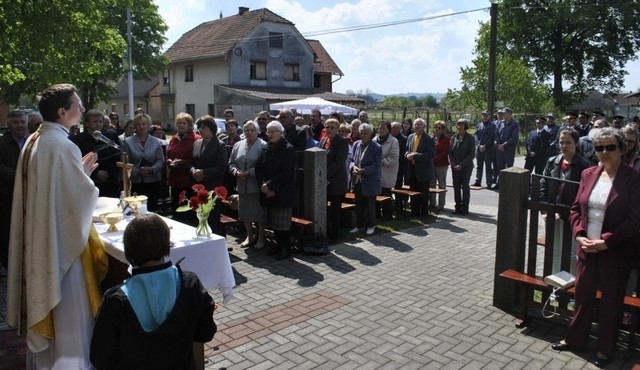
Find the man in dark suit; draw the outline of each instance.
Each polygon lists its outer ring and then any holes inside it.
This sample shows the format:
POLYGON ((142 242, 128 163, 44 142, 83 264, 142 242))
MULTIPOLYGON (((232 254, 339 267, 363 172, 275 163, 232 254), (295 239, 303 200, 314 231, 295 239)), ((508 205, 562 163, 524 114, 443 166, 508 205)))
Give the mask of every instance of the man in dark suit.
POLYGON ((496 124, 491 121, 491 117, 489 111, 484 111, 482 114, 482 122, 478 123, 476 127, 475 137, 476 143, 476 177, 473 186, 481 186, 483 174, 483 166, 486 171, 486 180, 487 188, 491 189, 493 182, 493 165, 495 153, 494 145, 496 130, 496 124))
POLYGON ((405 179, 409 181, 410 190, 422 192, 420 196, 412 197, 411 202, 411 212, 412 216, 425 217, 429 216, 429 209, 428 205, 429 199, 429 184, 434 175, 433 159, 435 154, 435 142, 433 138, 425 132, 426 123, 423 119, 417 118, 414 122, 414 128, 415 132, 410 135, 407 140, 407 150, 405 157, 407 161, 406 174, 405 179))
POLYGON ((328 215, 328 240, 333 241, 339 239, 340 218, 341 206, 348 188, 348 179, 346 165, 349 150, 347 141, 339 135, 337 135, 340 123, 335 119, 331 118, 325 122, 326 135, 320 142, 320 148, 327 150, 327 169, 326 173, 327 179, 327 199, 330 203, 328 215))
MULTIPOLYGON (((498 177, 499 177, 499 173, 502 169, 513 167, 517 148, 518 148, 520 127, 518 122, 513 119, 513 111, 509 108, 503 108, 504 119, 499 125, 495 143, 496 147, 496 157, 498 177)), ((496 180, 496 188, 499 186, 497 177, 496 180)))
POLYGON ((575 127, 581 137, 586 136, 590 133, 589 132, 593 126, 591 122, 590 123, 590 118, 591 116, 587 113, 583 111, 581 111, 578 115, 578 123, 575 127))
POLYGON ((303 152, 306 148, 306 134, 304 130, 300 127, 295 125, 294 119, 295 119, 293 112, 289 109, 284 109, 278 114, 278 119, 283 126, 285 130, 285 138, 294 148, 298 153, 303 152))
POLYGON ((21 149, 24 145, 27 137, 27 117, 26 112, 19 110, 13 110, 7 115, 8 125, 8 132, 0 137, 0 265, 5 268, 7 267, 8 257, 8 248, 12 206, 14 183, 17 165, 21 149))
POLYGON ((526 145, 527 154, 525 160, 525 169, 526 169, 537 174, 542 174, 543 171, 546 164, 547 154, 550 144, 551 134, 546 130, 544 128, 546 120, 544 117, 540 116, 536 118, 536 129, 532 130, 527 136, 526 145))

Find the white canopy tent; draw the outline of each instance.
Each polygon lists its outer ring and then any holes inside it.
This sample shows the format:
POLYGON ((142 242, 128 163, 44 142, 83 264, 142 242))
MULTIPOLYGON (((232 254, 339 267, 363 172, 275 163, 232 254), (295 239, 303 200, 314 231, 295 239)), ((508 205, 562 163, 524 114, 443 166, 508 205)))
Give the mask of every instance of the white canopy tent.
POLYGON ((311 97, 299 100, 288 101, 270 104, 270 110, 278 110, 295 108, 298 113, 305 114, 310 114, 312 110, 318 108, 323 115, 328 115, 334 112, 339 111, 343 112, 346 115, 354 116, 358 114, 358 110, 354 108, 329 101, 316 97, 311 97))

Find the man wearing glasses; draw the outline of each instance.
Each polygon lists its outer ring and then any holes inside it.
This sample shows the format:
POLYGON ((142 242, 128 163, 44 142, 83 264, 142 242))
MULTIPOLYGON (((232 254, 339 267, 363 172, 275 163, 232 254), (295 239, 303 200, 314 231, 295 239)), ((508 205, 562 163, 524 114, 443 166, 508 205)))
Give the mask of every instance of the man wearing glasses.
POLYGON ((314 140, 320 141, 327 134, 324 130, 325 127, 322 120, 321 112, 317 109, 312 109, 310 117, 310 126, 312 127, 314 134, 313 136, 314 140))
POLYGON ((268 142, 268 137, 266 133, 266 129, 267 125, 270 121, 270 116, 268 112, 266 111, 262 111, 258 113, 256 120, 256 121, 259 127, 258 138, 262 139, 263 141, 268 142))
POLYGON ((82 156, 95 151, 98 155, 98 161, 99 165, 96 171, 92 173, 91 177, 95 185, 100 191, 99 196, 106 197, 118 198, 120 194, 118 176, 120 171, 116 164, 119 159, 119 151, 106 145, 94 138, 93 133, 99 131, 118 145, 121 145, 120 140, 113 130, 103 130, 104 121, 102 111, 95 109, 88 111, 85 115, 84 131, 72 137, 71 140, 81 149, 82 156))

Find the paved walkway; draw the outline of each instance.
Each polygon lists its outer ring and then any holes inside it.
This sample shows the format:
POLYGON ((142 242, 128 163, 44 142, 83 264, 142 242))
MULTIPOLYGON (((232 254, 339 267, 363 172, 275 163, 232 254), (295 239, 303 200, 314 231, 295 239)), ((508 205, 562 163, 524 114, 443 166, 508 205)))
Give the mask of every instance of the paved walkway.
MULTIPOLYGON (((232 259, 237 285, 234 299, 214 314, 219 330, 212 342, 206 345, 207 369, 413 369, 564 369, 595 368, 589 362, 595 352, 595 340, 590 341, 588 350, 578 354, 554 352, 549 347, 550 343, 562 338, 567 323, 561 320, 536 320, 526 329, 515 329, 513 316, 493 307, 492 300, 496 224, 497 192, 486 190, 473 191, 469 216, 458 217, 450 213, 453 202, 449 191, 447 210, 433 223, 396 233, 376 234, 370 237, 332 246, 332 253, 326 256, 296 256, 291 260, 277 262, 257 251, 234 248, 232 259)), ((630 353, 619 350, 611 368, 628 369, 640 361, 640 352, 636 348, 630 353)), ((6 285, 6 278, 0 278, 0 286, 6 285)), ((0 370, 4 362, 0 348, 0 370)), ((220 300, 219 293, 213 292, 214 299, 220 300)), ((230 235, 230 245, 235 245, 230 235)))

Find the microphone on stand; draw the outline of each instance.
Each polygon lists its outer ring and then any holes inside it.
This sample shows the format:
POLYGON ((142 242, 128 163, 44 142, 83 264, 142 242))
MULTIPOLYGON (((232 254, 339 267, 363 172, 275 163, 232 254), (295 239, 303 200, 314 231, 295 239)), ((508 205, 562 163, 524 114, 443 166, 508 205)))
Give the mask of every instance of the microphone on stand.
POLYGON ((102 142, 109 146, 121 151, 123 150, 118 144, 104 135, 103 135, 101 131, 97 130, 92 133, 93 137, 97 140, 102 142))

